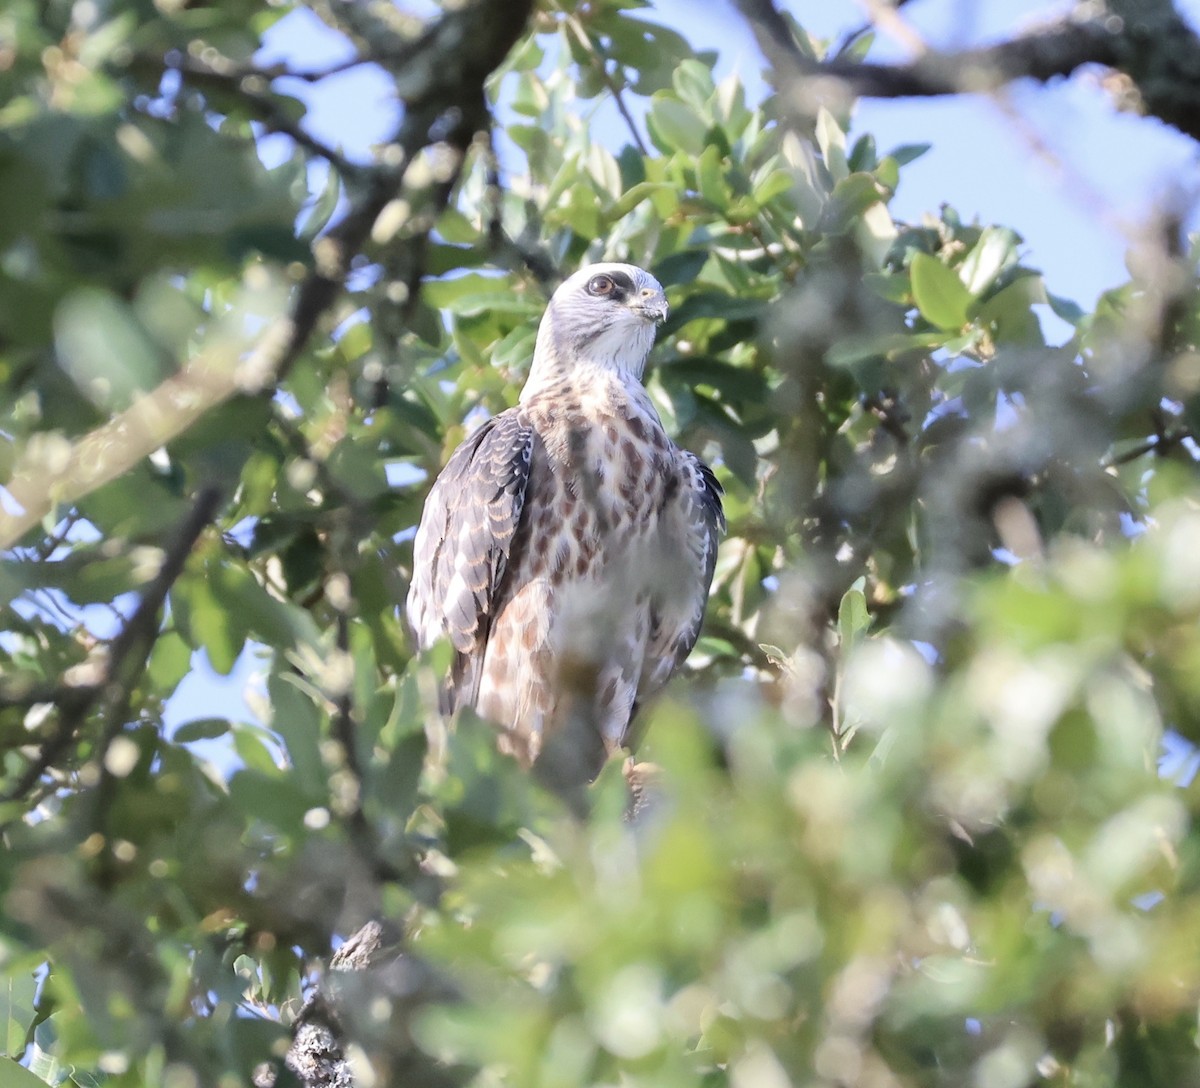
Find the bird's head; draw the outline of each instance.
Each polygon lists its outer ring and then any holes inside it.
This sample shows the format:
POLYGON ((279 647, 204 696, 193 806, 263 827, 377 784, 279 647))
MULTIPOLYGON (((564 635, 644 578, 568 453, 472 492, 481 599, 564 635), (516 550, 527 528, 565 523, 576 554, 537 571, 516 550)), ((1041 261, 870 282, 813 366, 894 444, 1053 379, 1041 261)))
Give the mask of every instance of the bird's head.
POLYGON ((602 263, 585 266, 566 280, 554 293, 540 324, 529 387, 547 382, 575 365, 584 364, 609 369, 639 380, 655 337, 655 326, 667 319, 668 305, 662 286, 647 271, 627 263, 602 263))

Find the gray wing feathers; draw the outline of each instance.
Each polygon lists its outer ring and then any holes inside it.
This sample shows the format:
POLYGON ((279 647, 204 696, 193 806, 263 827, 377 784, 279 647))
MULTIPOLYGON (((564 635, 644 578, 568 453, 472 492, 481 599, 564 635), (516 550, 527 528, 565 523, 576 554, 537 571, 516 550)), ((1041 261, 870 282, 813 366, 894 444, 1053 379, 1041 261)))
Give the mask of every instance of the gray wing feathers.
POLYGON ((427 649, 442 638, 448 638, 456 653, 449 694, 450 709, 475 702, 480 670, 500 586, 506 570, 524 502, 533 442, 533 429, 518 408, 495 416, 458 447, 432 488, 415 538, 413 576, 407 603, 407 615, 421 649, 427 649))
POLYGON ((676 499, 681 523, 684 562, 678 564, 674 577, 664 578, 659 595, 653 602, 650 647, 638 691, 639 702, 652 695, 663 686, 691 652, 700 633, 716 562, 719 539, 726 528, 721 499, 723 490, 708 466, 690 452, 680 451, 679 488, 676 499))
POLYGON ((690 452, 684 451, 682 455, 685 476, 684 495, 685 509, 689 527, 689 550, 697 560, 703 577, 696 582, 691 622, 677 632, 672 672, 688 655, 694 646, 700 631, 715 567, 720 536, 725 532, 726 524, 722 503, 723 489, 708 465, 690 452))
POLYGON ((705 530, 705 565, 704 594, 706 598, 715 569, 719 539, 726 531, 727 526, 722 504, 723 489, 708 465, 689 452, 686 457, 692 463, 698 479, 697 496, 701 511, 701 517, 705 530))

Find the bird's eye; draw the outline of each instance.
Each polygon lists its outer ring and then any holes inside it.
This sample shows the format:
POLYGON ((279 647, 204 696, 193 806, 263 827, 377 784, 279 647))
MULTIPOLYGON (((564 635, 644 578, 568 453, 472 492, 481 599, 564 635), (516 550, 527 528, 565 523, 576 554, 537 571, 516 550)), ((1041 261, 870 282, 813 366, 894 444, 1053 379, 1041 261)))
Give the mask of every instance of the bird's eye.
POLYGON ((596 296, 606 296, 612 294, 615 289, 615 284, 612 278, 606 275, 596 275, 589 280, 586 288, 589 294, 596 296))

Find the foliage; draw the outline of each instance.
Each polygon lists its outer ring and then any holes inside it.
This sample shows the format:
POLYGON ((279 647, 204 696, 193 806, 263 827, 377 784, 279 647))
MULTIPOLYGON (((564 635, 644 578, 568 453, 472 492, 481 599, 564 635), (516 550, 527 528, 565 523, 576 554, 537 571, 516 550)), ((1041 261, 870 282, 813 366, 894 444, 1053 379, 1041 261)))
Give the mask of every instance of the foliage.
MULTIPOLYGON (((949 207, 919 224, 895 223, 887 206, 918 146, 881 153, 836 103, 801 116, 784 96, 755 101, 637 3, 545 4, 487 88, 500 125, 462 160, 429 124, 398 177, 387 149, 360 165, 306 137, 282 72, 253 70, 256 49, 288 5, 14 2, 3 13, 0 113, 0 414, 2 654, 3 1083, 242 1085, 285 1046, 314 964, 367 919, 387 918, 401 930, 403 974, 347 1003, 351 1056, 366 1083, 711 1085, 1200 1084, 1195 1034, 1200 975, 1192 742, 1200 740, 1200 494, 1191 435, 1200 406, 1196 255, 1165 228, 1091 314, 1049 292, 1012 229, 966 223, 949 207), (439 728, 431 695, 438 662, 416 662, 398 617, 422 495, 473 416, 514 403, 554 274, 604 256, 649 267, 667 288, 672 308, 647 383, 671 432, 717 465, 730 514, 705 631, 687 676, 656 709, 641 757, 660 765, 646 814, 630 824, 620 766, 606 768, 582 822, 492 749, 486 724, 439 728), (243 718, 181 702, 180 684, 202 661, 225 675, 251 657, 266 677, 243 718), (346 246, 346 288, 306 311, 340 228, 366 207, 361 246, 346 246), (623 148, 600 140, 591 112, 617 97, 631 114, 623 148), (265 128, 290 138, 291 157, 264 167, 254 140, 265 128), (307 316, 318 325, 284 357, 271 346, 307 316), (1156 768, 1164 732, 1177 756, 1156 768)), ((413 118, 440 48, 400 20, 315 7, 389 73, 413 118)))

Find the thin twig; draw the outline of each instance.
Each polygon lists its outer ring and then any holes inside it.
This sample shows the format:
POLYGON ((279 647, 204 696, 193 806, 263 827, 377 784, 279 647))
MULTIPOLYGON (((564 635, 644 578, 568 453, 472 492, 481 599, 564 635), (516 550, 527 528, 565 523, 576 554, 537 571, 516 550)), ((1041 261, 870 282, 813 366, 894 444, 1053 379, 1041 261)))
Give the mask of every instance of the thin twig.
POLYGON ((76 687, 60 686, 51 698, 39 701, 53 702, 58 706, 59 714, 53 733, 43 742, 37 758, 26 768, 12 788, 3 795, 5 802, 20 799, 59 759, 79 733, 87 716, 102 699, 110 700, 110 714, 118 715, 127 707, 132 688, 142 670, 157 637, 160 610, 171 587, 182 572, 186 559, 199 536, 215 515, 222 494, 216 487, 207 487, 199 492, 188 515, 180 525, 157 574, 143 592, 138 606, 109 645, 97 681, 76 687))
POLYGON ((485 228, 493 260, 514 269, 519 264, 532 273, 548 297, 565 278, 548 251, 536 242, 537 228, 534 218, 530 216, 522 235, 515 239, 505 231, 503 220, 503 203, 504 193, 499 160, 490 129, 482 138, 482 153, 486 173, 485 202, 487 223, 485 228))
POLYGON ((590 57, 594 58, 593 66, 609 91, 619 112, 624 120, 636 146, 643 156, 649 156, 650 152, 642 138, 632 115, 625 103, 620 89, 608 69, 606 56, 597 44, 591 39, 582 23, 574 16, 568 16, 567 24, 590 57))
POLYGON ((898 10, 899 5, 883 0, 858 0, 859 6, 864 9, 872 25, 876 26, 909 52, 914 57, 921 57, 931 52, 928 44, 914 27, 899 15, 898 10))
MULTIPOLYGON (((875 21, 868 21, 846 32, 834 47, 828 50, 827 56, 834 59, 842 57, 849 49, 865 35, 875 30, 875 21)), ((893 10, 897 11, 911 1, 909 0, 894 0, 893 10)))
POLYGON ((256 84, 268 87, 270 79, 291 73, 281 72, 274 76, 219 61, 205 62, 184 54, 170 52, 166 57, 135 54, 126 66, 131 70, 150 71, 156 73, 175 72, 186 82, 198 87, 215 89, 234 96, 251 110, 256 120, 270 132, 285 135, 314 155, 326 160, 344 177, 352 177, 366 168, 347 159, 338 151, 316 138, 285 113, 272 95, 256 89, 256 84))
MULTIPOLYGON (((374 854, 372 839, 363 809, 364 775, 357 744, 357 733, 353 718, 353 685, 347 683, 344 689, 338 693, 334 701, 333 734, 341 747, 344 767, 353 780, 353 796, 347 815, 353 837, 361 844, 371 844, 370 855, 374 854)), ((334 601, 336 613, 336 650, 346 659, 350 659, 349 620, 346 610, 349 601, 334 601)))
POLYGON ((1194 437, 1188 428, 1180 428, 1176 430, 1151 436, 1136 446, 1118 455, 1113 455, 1104 459, 1101 463, 1102 468, 1111 468, 1130 463, 1150 453, 1162 456, 1186 439, 1194 437))

